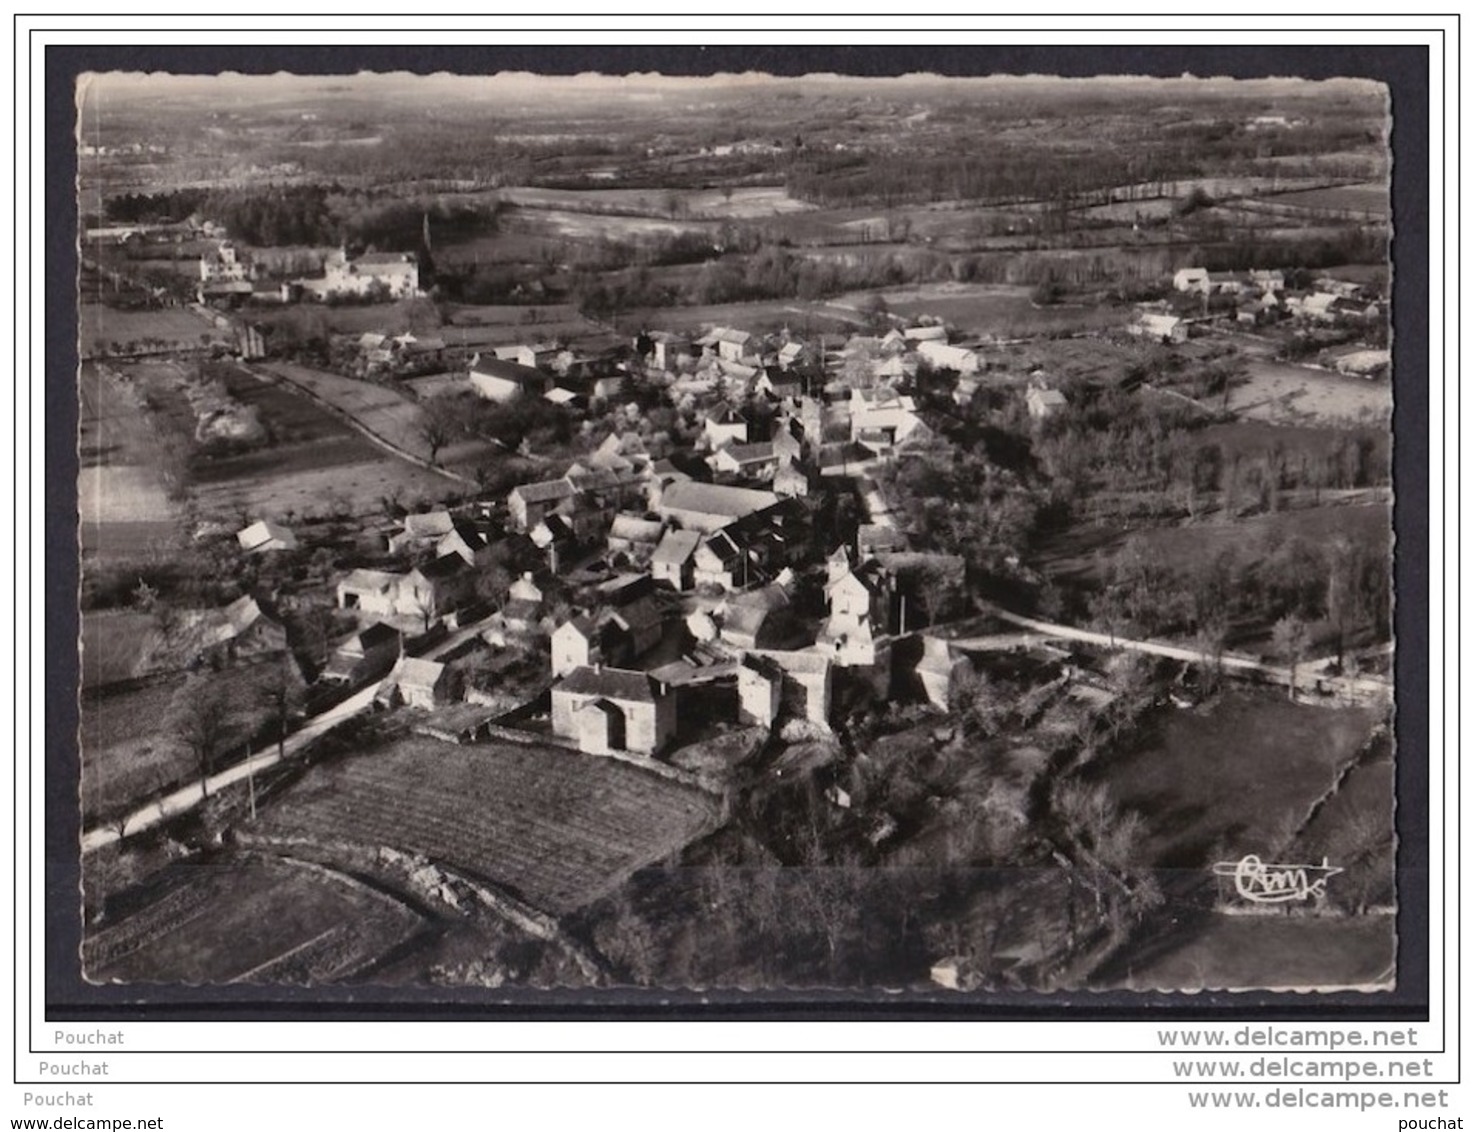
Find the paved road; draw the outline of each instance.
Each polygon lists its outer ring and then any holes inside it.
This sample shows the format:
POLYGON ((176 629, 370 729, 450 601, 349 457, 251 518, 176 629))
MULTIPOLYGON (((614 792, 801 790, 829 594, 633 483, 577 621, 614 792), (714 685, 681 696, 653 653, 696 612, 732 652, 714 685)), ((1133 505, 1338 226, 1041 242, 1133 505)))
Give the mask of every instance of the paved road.
MULTIPOLYGON (((376 681, 334 707, 312 718, 286 739, 280 751, 275 746, 209 777, 205 782, 197 781, 141 806, 126 817, 120 830, 117 822, 84 831, 81 841, 84 853, 156 826, 196 807, 210 794, 243 780, 297 754, 328 731, 371 707, 381 684, 376 681)), ((486 628, 495 613, 480 621, 456 631, 424 654, 427 659, 436 659, 459 647, 486 628)))

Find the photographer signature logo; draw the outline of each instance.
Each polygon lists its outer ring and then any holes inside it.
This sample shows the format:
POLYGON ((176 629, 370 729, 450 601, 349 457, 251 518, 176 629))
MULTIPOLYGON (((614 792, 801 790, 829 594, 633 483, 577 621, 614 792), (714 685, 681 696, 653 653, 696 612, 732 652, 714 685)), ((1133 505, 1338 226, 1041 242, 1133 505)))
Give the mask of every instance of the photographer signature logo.
POLYGON ((1264 862, 1257 855, 1249 854, 1236 861, 1214 863, 1212 870, 1216 876, 1232 878, 1237 894, 1245 900, 1253 903, 1272 904, 1295 902, 1324 897, 1329 879, 1345 870, 1329 865, 1325 858, 1317 865, 1264 862))

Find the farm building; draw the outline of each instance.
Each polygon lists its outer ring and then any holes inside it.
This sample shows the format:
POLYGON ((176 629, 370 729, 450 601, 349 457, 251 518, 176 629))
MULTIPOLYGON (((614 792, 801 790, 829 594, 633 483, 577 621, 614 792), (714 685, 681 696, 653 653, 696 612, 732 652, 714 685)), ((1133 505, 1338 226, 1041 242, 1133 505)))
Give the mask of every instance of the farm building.
POLYGON ((749 650, 744 656, 744 666, 739 669, 739 698, 754 706, 761 696, 765 703, 766 697, 756 685, 758 680, 777 683, 781 709, 796 717, 827 726, 833 700, 833 667, 826 656, 813 650, 749 650), (746 698, 742 694, 743 667, 751 674, 747 678, 750 684, 746 698), (748 668, 745 662, 750 659, 766 661, 766 665, 748 668))
POLYGON ((473 601, 475 597, 476 572, 457 554, 447 554, 411 571, 399 584, 395 610, 401 615, 422 618, 426 627, 456 609, 473 601))
POLYGON ((1173 286, 1176 291, 1190 293, 1194 292, 1206 293, 1209 287, 1209 273, 1206 268, 1198 267, 1180 268, 1173 276, 1173 286))
POLYGON ((339 608, 359 611, 363 616, 388 617, 395 613, 395 599, 401 576, 390 572, 362 568, 354 570, 338 583, 337 590, 337 604, 339 608))
POLYGON ((732 647, 747 649, 777 647, 791 631, 793 623, 789 610, 789 596, 782 586, 774 584, 730 600, 725 610, 720 630, 720 638, 732 647))
POLYGON ((935 342, 946 342, 948 336, 945 326, 918 326, 904 330, 904 338, 909 341, 917 343, 930 341, 935 342))
POLYGON ((524 534, 565 501, 577 494, 575 487, 566 477, 553 480, 522 484, 515 487, 508 494, 508 509, 515 528, 524 534))
POLYGON ((709 448, 716 450, 729 443, 744 444, 748 442, 748 421, 741 413, 729 406, 724 405, 706 414, 703 427, 703 436, 709 448))
POLYGON ((772 482, 773 489, 779 496, 787 498, 808 496, 811 486, 809 474, 793 460, 789 459, 784 461, 775 473, 772 482))
POLYGON ((756 480, 770 479, 776 470, 777 456, 772 442, 759 442, 750 444, 727 443, 705 460, 714 472, 756 480))
POLYGON ((694 344, 708 351, 713 351, 721 359, 733 362, 740 362, 748 353, 752 335, 747 332, 725 327, 718 327, 698 339, 694 344))
POLYGON ((524 397, 542 396, 548 385, 548 378, 538 369, 493 357, 488 359, 478 355, 470 363, 468 379, 472 388, 482 397, 500 404, 507 404, 524 397))
POLYGON ((551 669, 554 677, 562 676, 580 667, 601 663, 606 659, 603 649, 603 630, 596 618, 588 614, 578 614, 557 627, 551 635, 551 669))
POLYGON ((341 684, 350 687, 358 687, 384 675, 392 669, 400 655, 402 644, 401 634, 391 625, 380 622, 360 631, 338 646, 330 658, 320 678, 324 682, 341 684))
POLYGON ((749 653, 744 655, 737 671, 739 718, 741 722, 770 727, 778 717, 782 701, 783 671, 776 663, 749 653))
POLYGON ((458 555, 470 566, 480 566, 486 563, 492 546, 488 540, 474 524, 464 519, 455 519, 451 530, 435 543, 435 553, 438 558, 453 554, 458 555))
POLYGON ((1250 280, 1255 287, 1265 292, 1279 292, 1285 289, 1285 277, 1283 272, 1279 270, 1254 270, 1249 273, 1250 280))
POLYGON ((287 647, 287 635, 283 626, 264 612, 252 596, 245 595, 222 609, 206 611, 198 615, 192 628, 197 644, 196 655, 201 659, 217 665, 231 663, 243 658, 264 656, 284 651, 287 647))
POLYGON ((660 543, 665 526, 661 521, 630 513, 620 513, 615 515, 607 537, 607 547, 613 553, 624 553, 641 560, 648 558, 660 543))
POLYGON ((440 662, 414 657, 401 657, 381 686, 375 700, 392 706, 403 705, 429 710, 452 702, 454 698, 454 673, 448 666, 440 662))
POLYGON ((709 535, 745 516, 772 506, 778 502, 778 497, 771 492, 731 486, 699 483, 694 481, 676 481, 660 490, 653 509, 667 519, 687 529, 709 535))
POLYGON ((287 528, 269 520, 260 520, 237 532, 236 536, 241 549, 248 553, 259 553, 278 550, 294 550, 298 548, 298 542, 294 534, 287 528))
POLYGON ((580 749, 588 753, 606 754, 626 751, 653 756, 669 744, 676 734, 675 697, 668 687, 644 672, 604 667, 577 667, 552 689, 552 722, 554 734, 578 740, 580 749))
POLYGON ((398 553, 427 548, 434 545, 454 530, 454 520, 448 511, 438 510, 429 512, 409 514, 404 517, 400 530, 387 539, 389 553, 398 553))
POLYGON ((650 335, 652 344, 651 366, 666 373, 676 372, 682 360, 693 356, 692 343, 687 337, 664 332, 656 332, 650 335))
POLYGON ((1035 421, 1041 421, 1067 407, 1068 402, 1060 391, 1032 385, 1025 394, 1026 407, 1030 417, 1035 421))
POLYGON ((547 368, 551 365, 560 352, 558 348, 551 344, 530 344, 518 343, 495 347, 493 351, 494 357, 498 360, 531 369, 547 368))
POLYGON ((1186 321, 1173 315, 1153 312, 1142 312, 1134 322, 1128 325, 1128 329, 1132 334, 1162 342, 1180 343, 1189 340, 1189 327, 1186 321))
POLYGON ((685 591, 693 586, 694 578, 693 558, 700 541, 700 533, 688 530, 670 530, 665 532, 650 561, 651 575, 655 580, 667 582, 678 591, 685 591))
POLYGON ((879 453, 885 453, 898 446, 926 440, 932 436, 932 431, 917 413, 913 397, 900 395, 887 387, 872 389, 857 389, 852 391, 850 403, 851 440, 879 453))
POLYGON ((935 368, 951 370, 961 374, 975 373, 982 368, 981 362, 975 351, 962 347, 949 345, 944 341, 921 341, 917 346, 917 353, 935 368))
POLYGON ((788 371, 811 360, 811 355, 808 347, 803 343, 791 341, 780 348, 777 354, 777 365, 783 371, 788 371))

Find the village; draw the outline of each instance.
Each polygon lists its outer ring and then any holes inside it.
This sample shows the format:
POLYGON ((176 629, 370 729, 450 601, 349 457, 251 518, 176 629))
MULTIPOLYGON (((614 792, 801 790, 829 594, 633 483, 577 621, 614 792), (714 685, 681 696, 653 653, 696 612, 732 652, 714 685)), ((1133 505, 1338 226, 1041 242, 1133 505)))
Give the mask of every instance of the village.
POLYGON ((1298 936, 1265 962, 1311 963, 1330 919, 1354 926, 1345 970, 1380 969, 1390 912, 1390 827, 1375 816, 1390 775, 1391 636, 1385 552, 1389 292, 1384 271, 1267 262, 1233 271, 1178 265, 1107 301, 1047 281, 1009 297, 1060 326, 1023 332, 966 312, 977 290, 881 291, 725 320, 587 310, 499 322, 491 335, 437 297, 435 228, 427 211, 417 252, 334 247, 312 259, 264 254, 212 219, 90 228, 83 237, 84 285, 103 301, 98 330, 83 339, 82 838, 90 979, 649 986, 864 981, 952 990, 1175 985, 1187 963, 1232 964, 1244 916, 1213 866, 1243 853, 1341 854, 1352 878, 1296 921, 1298 936), (279 938, 256 937, 245 924, 292 899, 314 911, 279 938), (167 287, 129 270, 130 261, 166 249, 185 265, 167 287), (1168 926, 1182 952, 1152 968, 1126 958, 1168 926), (1269 765, 1294 768, 1271 803, 1257 777, 1269 765), (246 893, 221 925, 203 911, 233 892, 246 893), (169 329, 149 334, 109 330, 131 316, 169 329), (1225 761, 1236 736, 1264 749, 1225 761))

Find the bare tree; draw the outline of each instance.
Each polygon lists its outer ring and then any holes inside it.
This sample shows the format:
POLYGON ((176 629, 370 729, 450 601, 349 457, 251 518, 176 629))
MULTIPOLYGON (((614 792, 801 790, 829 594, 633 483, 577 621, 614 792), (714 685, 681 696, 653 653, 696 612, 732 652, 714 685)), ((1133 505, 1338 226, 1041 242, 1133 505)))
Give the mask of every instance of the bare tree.
POLYGON ((1309 631, 1306 622, 1298 617, 1291 615, 1279 619, 1273 627, 1272 638, 1277 650, 1289 659, 1289 699, 1294 700, 1297 688, 1297 667, 1302 660, 1309 643, 1309 631))
POLYGON ((257 688, 257 701, 259 705, 269 711, 276 725, 279 758, 284 758, 284 741, 292 717, 302 711, 305 702, 301 685, 289 654, 283 653, 269 681, 257 688))
POLYGON ((171 701, 165 717, 165 729, 194 755, 201 774, 202 795, 208 797, 208 779, 213 772, 216 759, 231 733, 236 705, 225 681, 192 675, 177 691, 171 701))

